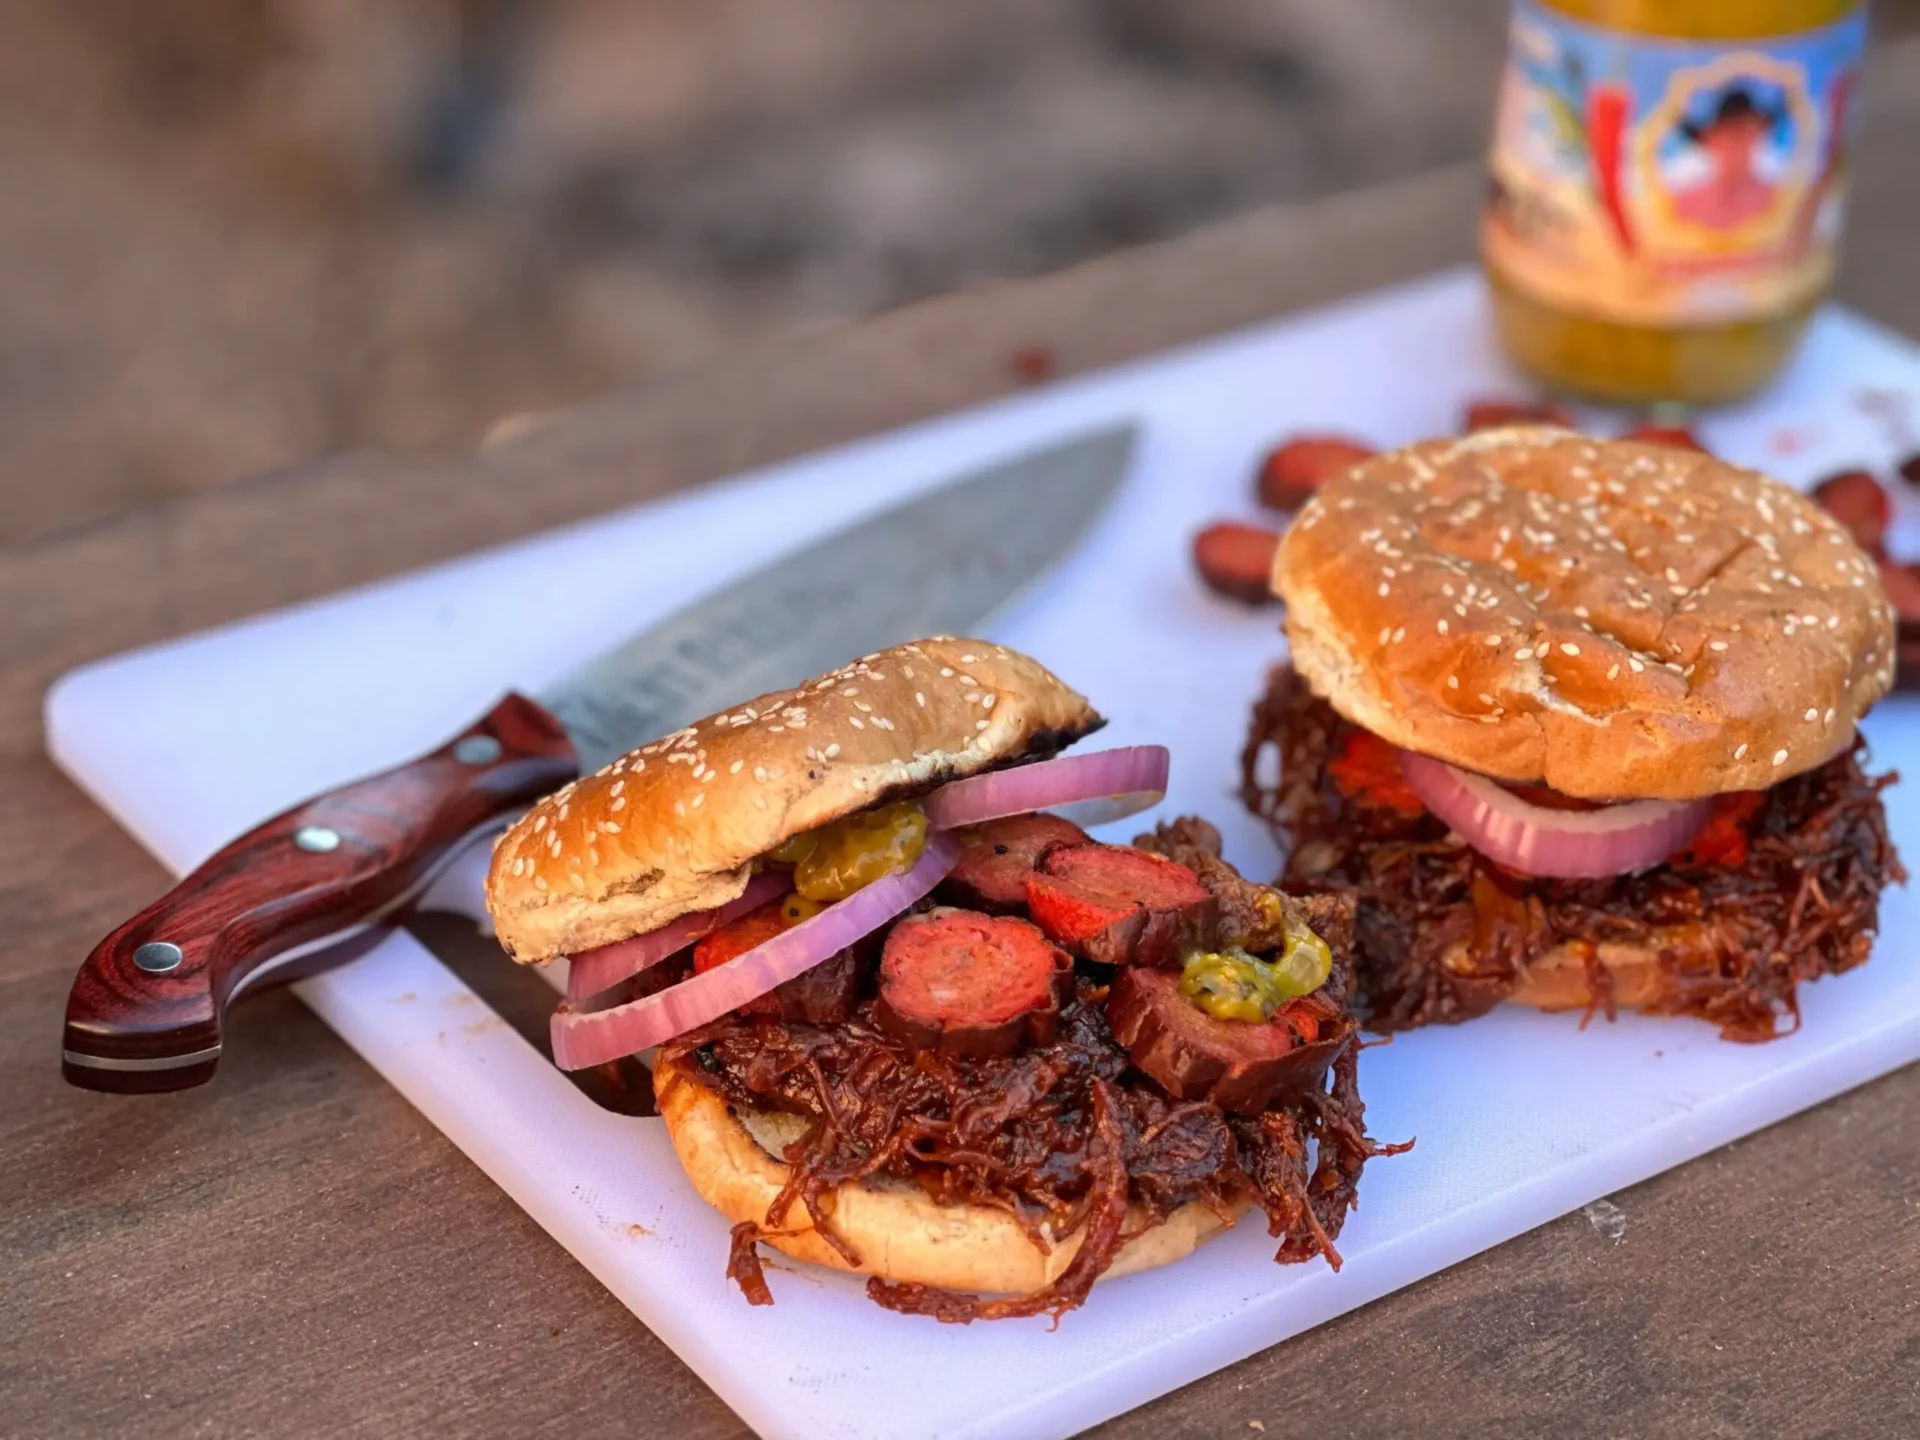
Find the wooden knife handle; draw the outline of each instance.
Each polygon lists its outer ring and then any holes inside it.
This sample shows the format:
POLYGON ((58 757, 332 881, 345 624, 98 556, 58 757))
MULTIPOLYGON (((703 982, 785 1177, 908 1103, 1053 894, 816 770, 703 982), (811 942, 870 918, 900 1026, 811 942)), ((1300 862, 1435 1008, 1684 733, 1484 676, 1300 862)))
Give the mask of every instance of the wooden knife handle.
POLYGON ((69 1082, 93 1090, 141 1092, 187 1088, 210 1079, 221 1049, 223 1010, 238 991, 330 969, 371 948, 454 855, 578 774, 577 757, 559 722, 535 702, 511 693, 479 721, 433 753, 299 804, 228 844, 157 901, 103 939, 82 965, 69 996, 64 1028, 63 1071, 69 1082))

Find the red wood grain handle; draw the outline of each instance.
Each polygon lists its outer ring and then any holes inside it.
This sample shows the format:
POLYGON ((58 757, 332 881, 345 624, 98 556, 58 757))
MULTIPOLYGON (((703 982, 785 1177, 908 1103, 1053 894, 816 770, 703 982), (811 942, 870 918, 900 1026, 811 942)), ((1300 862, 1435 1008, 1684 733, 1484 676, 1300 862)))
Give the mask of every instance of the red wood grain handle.
POLYGON ((69 1081, 85 1088, 119 1092, 181 1089, 210 1079, 221 1049, 223 1011, 240 990, 312 974, 350 960, 377 941, 454 855, 578 773, 574 751, 558 721, 535 702, 511 693, 474 725, 433 753, 299 804, 228 844, 161 898, 105 938, 84 961, 70 993, 64 1028, 63 1071, 69 1081))

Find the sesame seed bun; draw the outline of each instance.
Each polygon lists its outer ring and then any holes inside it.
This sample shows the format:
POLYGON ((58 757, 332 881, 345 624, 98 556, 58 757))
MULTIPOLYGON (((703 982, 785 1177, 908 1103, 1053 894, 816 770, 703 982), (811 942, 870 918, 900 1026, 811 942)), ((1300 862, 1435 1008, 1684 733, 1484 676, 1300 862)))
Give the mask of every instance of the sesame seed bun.
MULTIPOLYGON (((1049 1252, 1038 1249, 1006 1211, 977 1205, 941 1205, 920 1188, 904 1183, 848 1181, 838 1186, 825 1206, 835 1231, 863 1261, 855 1273, 973 1293, 1026 1294, 1055 1281, 1080 1248, 1080 1233, 1065 1234, 1049 1252)), ((771 1152, 797 1138, 804 1125, 797 1117, 755 1111, 739 1117, 719 1095, 663 1066, 655 1067, 658 1106, 683 1167, 700 1195, 732 1224, 766 1221, 768 1209, 790 1177, 790 1167, 771 1152)), ((1173 1263, 1225 1227, 1210 1208, 1190 1201, 1123 1245, 1102 1279, 1173 1263)), ((842 1270, 854 1269, 812 1226, 805 1208, 796 1203, 764 1242, 793 1258, 842 1270)), ((1126 1229, 1138 1229, 1151 1219, 1140 1207, 1129 1207, 1126 1229)), ((1233 1207, 1237 1215, 1247 1208, 1244 1199, 1233 1207)))
POLYGON ((502 837, 493 855, 485 896, 501 943, 517 960, 538 962, 649 932, 685 914, 726 904, 746 889, 753 861, 797 834, 887 800, 917 794, 953 779, 1050 755, 1105 723, 1082 697, 1029 657, 983 641, 943 637, 895 647, 788 690, 765 695, 646 745, 540 802, 502 837))
POLYGON ((1635 442, 1594 440, 1556 427, 1511 427, 1414 445, 1367 461, 1322 489, 1297 517, 1276 556, 1273 589, 1285 600, 1293 667, 1343 716, 1392 743, 1508 782, 1541 784, 1590 800, 1685 799, 1767 787, 1828 760, 1851 744, 1858 719, 1893 683, 1894 621, 1875 568, 1842 527, 1788 486, 1697 452, 1635 442))

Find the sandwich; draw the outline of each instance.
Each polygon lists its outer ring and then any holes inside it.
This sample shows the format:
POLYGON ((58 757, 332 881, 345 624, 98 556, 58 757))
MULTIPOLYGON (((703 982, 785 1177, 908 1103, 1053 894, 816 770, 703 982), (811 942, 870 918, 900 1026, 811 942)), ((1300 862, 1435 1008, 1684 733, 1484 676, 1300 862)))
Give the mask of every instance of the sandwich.
POLYGON ((1334 1243, 1373 1144, 1365 1132, 1347 994, 1352 902, 1249 884, 1220 856, 1219 834, 1200 820, 1174 820, 1129 846, 1096 843, 1081 827, 1149 806, 1165 794, 1167 751, 1153 746, 1059 755, 1104 724, 1085 699, 1031 659, 985 641, 941 638, 900 646, 660 738, 541 802, 500 840, 486 896, 503 947, 524 963, 569 958, 568 997, 552 1024, 555 1061, 567 1070, 616 1062, 653 1047, 653 1093, 693 1188, 733 1227, 727 1271, 752 1303, 772 1303, 759 1248, 868 1277, 867 1293, 885 1307, 953 1322, 1069 1311, 1100 1278, 1173 1262, 1253 1208, 1263 1212, 1282 1261, 1339 1260, 1334 1243))
POLYGON ((1895 777, 1868 775, 1857 722, 1894 681, 1894 623, 1874 564, 1840 525, 1787 485, 1695 452, 1532 425, 1425 442, 1367 460, 1323 488, 1301 511, 1274 559, 1290 652, 1257 705, 1243 760, 1245 801, 1270 823, 1286 855, 1283 886, 1356 899, 1356 1006, 1368 1025, 1384 1030, 1471 1019, 1506 1001, 1552 1010, 1697 1017, 1731 1040, 1764 1041, 1798 1026, 1797 985, 1867 961, 1883 888, 1904 880, 1879 795, 1895 777))

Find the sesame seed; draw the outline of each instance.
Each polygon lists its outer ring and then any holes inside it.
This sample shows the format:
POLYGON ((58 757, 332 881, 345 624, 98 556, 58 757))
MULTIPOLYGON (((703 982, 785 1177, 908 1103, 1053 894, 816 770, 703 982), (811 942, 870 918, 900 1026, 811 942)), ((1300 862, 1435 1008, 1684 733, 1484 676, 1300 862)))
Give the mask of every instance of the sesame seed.
POLYGON ((1783 748, 1776 751, 1772 760, 1773 765, 1777 767, 1784 764, 1788 757, 1788 751, 1783 748))
POLYGON ((1383 581, 1377 586, 1377 595, 1384 598, 1390 594, 1391 588, 1387 582, 1383 581))
POLYGON ((1447 680, 1447 685, 1449 689, 1456 690, 1459 688, 1458 676, 1449 676, 1447 680))
POLYGON ((1628 664, 1633 672, 1638 673, 1643 672, 1645 667, 1639 659, 1630 657, 1628 664))
POLYGON ((1747 744, 1743 743, 1734 750, 1734 757, 1736 761, 1743 758, 1748 748, 1747 744))
POLYGON ((1437 621, 1437 630, 1440 635, 1447 635, 1449 628, 1449 622, 1444 618, 1437 621))
POLYGON ((1384 646, 1390 641, 1392 631, 1390 627, 1384 627, 1378 632, 1377 644, 1384 646))
POLYGON ((864 729, 865 727, 862 721, 856 716, 849 717, 850 724, 857 729, 864 729))
POLYGON ((919 707, 924 708, 926 704, 925 695, 921 692, 916 691, 914 696, 916 703, 919 707))
POLYGON ((1709 642, 1708 648, 1713 651, 1725 653, 1729 648, 1728 642, 1720 640, 1716 640, 1709 642))
POLYGON ((1498 648, 1503 642, 1502 637, 1497 634, 1489 634, 1484 637, 1484 643, 1490 648, 1498 648))
POLYGON ((729 774, 738 774, 744 767, 744 759, 736 759, 729 765, 729 774))
POLYGON ((988 721, 983 720, 976 722, 975 727, 976 731, 983 731, 987 729, 989 725, 988 721))
POLYGON ((610 810, 617 811, 624 807, 626 803, 625 797, 616 797, 612 802, 610 806, 610 810))
POLYGON ((705 791, 696 793, 691 803, 692 808, 698 808, 704 803, 705 791))
POLYGON ((1563 643, 1560 647, 1563 654, 1567 656, 1577 656, 1580 652, 1578 646, 1572 643, 1563 643))
POLYGON ((535 816, 535 821, 533 827, 533 833, 537 834, 544 830, 547 824, 547 818, 543 813, 535 816))
POLYGON ((830 760, 838 756, 842 747, 837 742, 828 745, 822 753, 826 759, 830 760))
POLYGON ((1817 719, 1819 713, 1817 707, 1809 707, 1804 716, 1804 720, 1811 723, 1817 719))
POLYGON ((1823 719, 1823 723, 1831 725, 1834 719, 1836 711, 1830 707, 1825 713, 1823 719))

